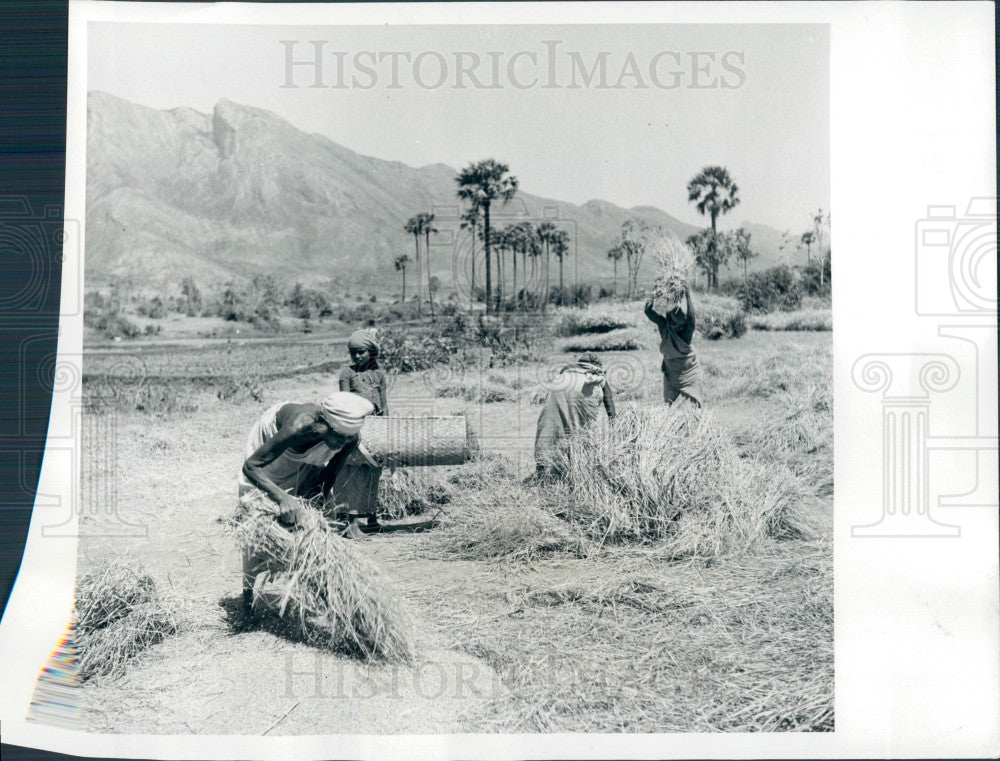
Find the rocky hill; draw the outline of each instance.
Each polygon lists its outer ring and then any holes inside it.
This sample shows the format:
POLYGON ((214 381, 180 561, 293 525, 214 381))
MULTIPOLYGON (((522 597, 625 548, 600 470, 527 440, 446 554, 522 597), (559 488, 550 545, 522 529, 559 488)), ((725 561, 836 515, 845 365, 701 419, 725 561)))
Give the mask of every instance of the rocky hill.
MULTIPOLYGON (((101 92, 91 92, 88 101, 86 275, 89 287, 127 278, 153 288, 176 282, 188 274, 205 283, 261 273, 272 274, 286 281, 319 282, 376 288, 396 279, 392 260, 401 253, 412 254, 414 241, 402 228, 407 218, 421 211, 434 211, 440 233, 431 239, 434 270, 446 284, 452 282, 459 250, 467 251, 468 233, 458 233, 455 169, 439 163, 419 168, 363 156, 318 135, 304 133, 271 112, 221 100, 210 115, 184 108, 163 111, 147 108, 101 92)), ((683 239, 698 229, 650 206, 624 209, 602 200, 591 200, 581 206, 520 192, 512 204, 493 210, 494 224, 550 218, 568 229, 575 243, 566 274, 589 283, 611 278, 606 253, 624 219, 637 216, 670 229, 683 239)), ((754 225, 763 255, 753 263, 755 269, 779 261, 777 230, 754 225)))

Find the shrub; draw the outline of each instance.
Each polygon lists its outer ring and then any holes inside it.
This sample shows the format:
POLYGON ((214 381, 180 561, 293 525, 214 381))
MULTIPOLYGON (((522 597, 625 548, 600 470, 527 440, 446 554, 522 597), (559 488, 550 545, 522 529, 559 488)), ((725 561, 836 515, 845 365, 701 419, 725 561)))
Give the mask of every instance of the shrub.
POLYGON ((828 255, 823 262, 815 260, 799 267, 800 281, 803 292, 810 296, 825 296, 831 293, 831 261, 828 255))
POLYGON ((305 287, 300 283, 296 283, 289 294, 284 303, 294 316, 305 319, 320 318, 333 314, 333 310, 331 305, 325 294, 319 291, 305 287))
POLYGON ((587 334, 579 336, 564 342, 562 346, 562 352, 611 351, 625 351, 648 348, 646 335, 634 328, 626 328, 598 334, 587 334))
POLYGON ((710 297, 706 296, 699 297, 695 307, 696 315, 696 328, 704 337, 710 340, 717 340, 723 338, 735 339, 745 335, 747 328, 746 317, 739 304, 735 299, 723 297, 710 297))
POLYGON ((794 271, 788 266, 778 266, 756 273, 751 273, 738 290, 739 298, 745 312, 770 312, 778 310, 790 311, 799 307, 802 294, 802 289, 794 271))
POLYGON ((233 375, 223 379, 216 389, 216 395, 219 400, 226 401, 240 402, 250 400, 257 402, 263 401, 264 395, 263 378, 258 375, 247 375, 241 376, 233 375))
POLYGON ((559 335, 568 336, 605 333, 623 328, 636 327, 638 323, 638 319, 636 315, 628 313, 628 307, 618 306, 603 305, 582 310, 578 309, 560 309, 555 312, 555 332, 559 335))
POLYGON ((143 299, 138 302, 136 306, 136 313, 141 316, 153 319, 161 319, 165 317, 167 313, 167 308, 160 296, 155 296, 150 299, 143 299))
POLYGON ((202 313, 203 305, 201 292, 192 276, 189 275, 184 277, 181 283, 181 298, 179 302, 180 311, 190 317, 196 316, 202 313))
POLYGON ((227 283, 220 298, 217 314, 228 321, 242 321, 258 326, 276 327, 278 319, 278 313, 281 303, 277 283, 269 276, 255 276, 251 282, 242 288, 233 281, 227 283))

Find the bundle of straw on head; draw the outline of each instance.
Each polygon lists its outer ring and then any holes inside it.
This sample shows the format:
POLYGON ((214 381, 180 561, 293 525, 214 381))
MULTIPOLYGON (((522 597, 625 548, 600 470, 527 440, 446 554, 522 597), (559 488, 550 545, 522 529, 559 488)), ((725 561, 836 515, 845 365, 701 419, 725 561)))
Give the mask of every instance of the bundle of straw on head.
POLYGON ((293 624, 304 640, 312 644, 372 659, 409 663, 414 658, 413 627, 411 618, 374 563, 350 540, 344 538, 329 525, 320 510, 300 500, 303 516, 298 527, 291 531, 277 522, 278 506, 260 491, 245 497, 237 515, 229 524, 240 544, 265 561, 265 566, 281 595, 277 614, 293 624))
POLYGON ((690 248, 682 242, 672 233, 659 229, 651 229, 648 234, 650 247, 659 273, 654 282, 652 297, 666 304, 676 304, 683 298, 687 288, 687 283, 694 277, 696 261, 694 254, 690 248))
POLYGON ((180 628, 176 602, 159 593, 152 577, 130 561, 116 560, 99 570, 81 577, 77 584, 74 615, 75 642, 78 651, 79 677, 81 681, 100 675, 118 676, 124 673, 128 661, 149 647, 176 633, 180 628))

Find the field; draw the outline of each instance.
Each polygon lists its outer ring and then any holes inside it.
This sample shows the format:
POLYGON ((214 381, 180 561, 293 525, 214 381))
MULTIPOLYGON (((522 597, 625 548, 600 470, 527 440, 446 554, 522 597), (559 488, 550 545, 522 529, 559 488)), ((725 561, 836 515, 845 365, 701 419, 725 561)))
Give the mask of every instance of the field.
MULTIPOLYGON (((234 625, 240 587, 238 552, 220 519, 232 515, 245 435, 262 410, 280 400, 317 400, 336 387, 336 367, 346 353, 343 333, 287 336, 279 340, 125 344, 86 357, 88 393, 114 399, 114 404, 90 404, 85 432, 85 496, 113 483, 113 504, 84 504, 78 573, 83 574, 125 554, 142 562, 162 588, 185 602, 179 632, 148 649, 119 676, 93 678, 82 687, 85 728, 98 732, 231 734, 756 731, 832 731, 833 725, 832 495, 831 332, 751 327, 741 338, 695 341, 705 372, 706 412, 749 460, 790 471, 801 486, 801 509, 818 529, 808 538, 770 539, 754 548, 714 556, 669 558, 652 543, 602 545, 542 540, 530 525, 518 526, 519 505, 504 505, 495 518, 511 538, 500 553, 471 548, 464 533, 469 507, 500 482, 516 483, 531 472, 541 384, 571 357, 562 353, 500 367, 441 368, 392 376, 389 400, 394 413, 467 413, 485 454, 481 463, 411 472, 411 491, 447 495, 389 524, 394 530, 358 541, 362 549, 385 573, 417 621, 417 660, 409 666, 371 664, 308 646, 270 617, 248 632, 234 625)), ((620 329, 644 333, 640 348, 603 354, 619 407, 663 403, 655 332, 624 303, 620 329)))

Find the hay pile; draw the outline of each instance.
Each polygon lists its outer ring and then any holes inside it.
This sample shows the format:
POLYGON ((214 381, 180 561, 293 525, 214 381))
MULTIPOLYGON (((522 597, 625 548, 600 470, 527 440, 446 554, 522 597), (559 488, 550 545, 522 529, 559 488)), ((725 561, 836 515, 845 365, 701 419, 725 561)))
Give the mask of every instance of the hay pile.
POLYGON ((666 557, 714 556, 752 547, 767 538, 809 537, 815 534, 813 524, 798 512, 804 491, 797 479, 785 468, 744 458, 724 430, 714 425, 710 417, 686 405, 675 407, 641 409, 628 405, 605 433, 596 427, 570 439, 564 468, 568 489, 557 497, 556 513, 582 527, 589 536, 601 542, 656 542, 666 557))
POLYGON ((693 251, 678 239, 675 234, 656 229, 649 231, 648 245, 653 254, 659 272, 654 281, 652 292, 652 296, 658 307, 657 311, 666 310, 681 302, 687 290, 689 281, 694 278, 696 261, 693 251))
POLYGON ((159 592, 152 577, 130 560, 115 560, 100 570, 85 575, 78 580, 75 597, 74 624, 76 645, 79 653, 79 679, 84 681, 97 676, 119 676, 124 673, 127 663, 151 646, 178 632, 181 626, 177 612, 179 606, 176 600, 159 592))
POLYGON ((400 468, 392 472, 383 473, 378 485, 378 516, 388 520, 398 520, 409 516, 424 514, 450 502, 452 490, 442 476, 438 474, 437 469, 423 468, 400 468))
POLYGON ((311 644, 373 660, 408 663, 414 658, 414 636, 411 618, 374 563, 351 541, 339 535, 319 510, 301 501, 304 517, 301 526, 291 531, 277 522, 278 506, 259 491, 247 498, 229 525, 239 544, 265 559, 270 579, 281 593, 276 613, 292 625, 303 639, 311 644))

